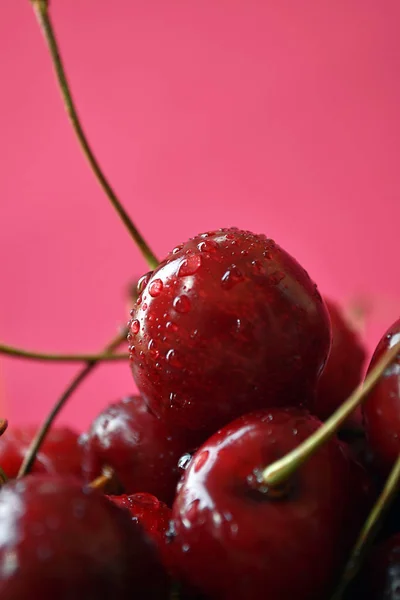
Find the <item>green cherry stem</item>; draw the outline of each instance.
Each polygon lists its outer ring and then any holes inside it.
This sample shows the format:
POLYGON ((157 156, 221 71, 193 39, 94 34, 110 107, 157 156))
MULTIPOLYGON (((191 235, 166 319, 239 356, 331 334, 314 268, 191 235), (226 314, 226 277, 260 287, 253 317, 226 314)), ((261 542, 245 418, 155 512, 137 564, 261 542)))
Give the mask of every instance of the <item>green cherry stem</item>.
POLYGON ((92 355, 88 354, 66 354, 44 353, 18 348, 0 343, 0 354, 6 355, 21 359, 30 360, 53 362, 112 362, 124 360, 128 360, 129 355, 125 353, 121 354, 113 354, 109 351, 102 354, 96 354, 92 355))
MULTIPOLYGON (((72 380, 62 395, 58 400, 48 415, 32 441, 19 470, 18 475, 18 479, 28 474, 31 469, 37 454, 54 420, 66 403, 72 394, 87 377, 100 363, 98 360, 92 360, 87 363, 77 374, 72 380)), ((109 343, 105 349, 106 353, 111 353, 118 348, 121 344, 125 342, 128 332, 126 327, 124 330, 120 333, 109 343)))
POLYGON ((49 5, 48 0, 31 0, 38 21, 40 25, 47 43, 65 108, 82 150, 88 161, 93 172, 112 205, 118 214, 124 225, 139 248, 148 264, 151 269, 155 269, 158 264, 158 260, 139 231, 130 218, 104 174, 89 144, 77 112, 65 71, 49 13, 49 5))
POLYGON ((399 456, 386 482, 384 487, 375 504, 364 525, 353 549, 342 576, 339 584, 331 600, 341 600, 344 591, 360 570, 361 565, 367 551, 373 542, 383 517, 391 505, 398 492, 400 477, 400 458, 399 456))
POLYGON ((400 351, 400 341, 387 351, 366 378, 363 384, 361 384, 329 419, 318 429, 300 445, 282 458, 268 466, 263 472, 263 481, 267 486, 272 488, 278 486, 283 483, 324 443, 335 434, 340 426, 355 409, 374 387, 386 369, 396 358, 400 351))
MULTIPOLYGON (((4 419, 0 419, 0 436, 2 436, 8 427, 8 421, 4 419)), ((8 482, 8 478, 6 474, 2 468, 0 466, 0 486, 8 482)))

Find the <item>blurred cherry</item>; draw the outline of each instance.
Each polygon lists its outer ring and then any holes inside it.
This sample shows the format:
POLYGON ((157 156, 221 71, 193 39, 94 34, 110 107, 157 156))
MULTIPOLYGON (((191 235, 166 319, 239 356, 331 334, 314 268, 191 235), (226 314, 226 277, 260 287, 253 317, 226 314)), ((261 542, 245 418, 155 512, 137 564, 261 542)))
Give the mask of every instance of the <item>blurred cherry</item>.
MULTIPOLYGON (((376 459, 379 468, 383 474, 389 471, 400 453, 400 352, 397 359, 385 372, 362 406, 365 428, 369 443, 376 459)), ((386 351, 400 341, 400 317, 388 330, 379 343, 373 355, 368 371, 370 371, 386 351)))
MULTIPOLYGON (((82 476, 82 448, 78 441, 78 434, 68 427, 54 426, 48 433, 37 455, 32 468, 32 473, 44 473, 64 475, 82 476)), ((9 478, 15 478, 32 440, 38 430, 38 426, 25 426, 16 428, 9 427, 6 432, 0 439, 0 462, 1 466, 9 478)))
POLYGON ((358 334, 352 327, 350 323, 344 316, 338 305, 330 300, 325 299, 331 321, 332 331, 332 347, 325 367, 318 382, 315 402, 310 408, 320 419, 325 420, 342 404, 362 380, 362 374, 366 356, 366 352, 358 334))
POLYGON ((167 581, 152 544, 139 526, 134 524, 126 513, 114 506, 103 496, 87 489, 83 491, 77 482, 48 475, 31 475, 22 480, 6 484, 0 492, 0 597, 4 600, 28 600, 36 598, 43 600, 106 600, 139 598, 148 599, 166 599, 168 590, 167 581))
POLYGON ((104 466, 112 466, 116 476, 122 485, 126 494, 145 492, 152 494, 167 504, 171 504, 175 494, 175 490, 181 474, 178 465, 179 458, 190 448, 191 441, 185 433, 170 426, 153 415, 139 396, 125 398, 107 407, 94 421, 87 435, 83 436, 84 455, 83 464, 86 481, 92 481, 100 474, 104 466))

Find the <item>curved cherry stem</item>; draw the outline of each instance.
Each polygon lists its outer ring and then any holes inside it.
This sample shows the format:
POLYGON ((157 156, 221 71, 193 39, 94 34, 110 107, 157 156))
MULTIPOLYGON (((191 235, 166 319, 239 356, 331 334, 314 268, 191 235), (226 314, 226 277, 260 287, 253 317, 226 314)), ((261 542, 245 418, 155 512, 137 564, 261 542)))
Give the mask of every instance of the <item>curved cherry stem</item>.
POLYGON ((124 360, 128 360, 130 356, 126 353, 118 354, 113 354, 109 351, 102 354, 64 354, 42 353, 19 348, 3 344, 0 344, 0 354, 6 355, 21 359, 54 362, 112 362, 124 360))
POLYGON ((102 474, 96 478, 87 485, 90 489, 94 489, 99 491, 103 491, 106 487, 113 479, 115 475, 114 471, 110 466, 105 466, 102 471, 102 474))
POLYGON ((398 492, 398 488, 400 479, 400 457, 398 457, 381 493, 378 498, 364 525, 354 546, 349 560, 347 563, 338 587, 333 595, 332 600, 341 600, 344 592, 347 587, 358 573, 362 564, 363 558, 374 540, 383 517, 390 507, 398 492))
POLYGON ((155 269, 158 264, 158 260, 143 237, 130 218, 114 191, 103 172, 90 146, 84 131, 76 109, 61 57, 54 31, 49 14, 48 0, 31 0, 33 7, 47 43, 62 97, 65 108, 82 150, 88 161, 94 174, 111 203, 131 236, 139 248, 148 264, 151 269, 155 269))
MULTIPOLYGON (((87 377, 100 363, 98 360, 91 360, 76 375, 52 409, 32 441, 19 470, 18 475, 18 479, 29 473, 38 452, 54 420, 66 403, 72 394, 87 377)), ((107 353, 111 353, 118 348, 121 344, 125 342, 128 331, 126 327, 105 349, 107 353)))
POLYGON ((361 384, 329 419, 301 444, 281 459, 268 466, 263 472, 263 480, 267 486, 272 487, 279 486, 297 470, 316 450, 319 446, 325 442, 335 434, 340 426, 351 414, 374 387, 386 369, 396 358, 400 351, 400 341, 387 351, 366 378, 363 384, 361 384))

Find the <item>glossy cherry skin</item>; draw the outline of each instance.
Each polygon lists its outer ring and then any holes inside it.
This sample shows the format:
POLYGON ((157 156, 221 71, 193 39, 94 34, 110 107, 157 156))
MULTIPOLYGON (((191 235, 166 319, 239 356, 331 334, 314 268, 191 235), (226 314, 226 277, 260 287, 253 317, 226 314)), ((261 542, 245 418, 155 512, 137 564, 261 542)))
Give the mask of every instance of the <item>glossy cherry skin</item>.
POLYGON ((332 347, 326 364, 318 382, 315 402, 310 407, 311 412, 323 420, 327 419, 348 397, 360 383, 362 379, 364 365, 366 357, 366 352, 359 336, 343 315, 338 305, 330 300, 325 299, 331 321, 332 333, 332 347))
POLYGON ((252 410, 277 405, 294 404, 313 390, 330 348, 330 323, 325 305, 314 284, 304 269, 287 253, 268 237, 232 228, 198 235, 172 251, 156 270, 144 277, 139 283, 140 295, 133 309, 129 335, 132 370, 137 386, 153 412, 163 418, 191 429, 212 433, 233 419, 252 410))
POLYGON ((107 465, 113 468, 117 478, 122 485, 125 493, 130 494, 144 491, 152 494, 167 504, 171 504, 175 494, 175 489, 181 475, 178 466, 179 457, 190 448, 190 442, 186 434, 171 427, 153 415, 139 396, 125 398, 107 407, 94 421, 87 435, 83 437, 84 454, 83 467, 86 481, 91 481, 101 474, 102 468, 107 465))
POLYGON ((170 508, 165 504, 152 495, 147 493, 139 493, 131 495, 123 495, 119 496, 111 495, 107 497, 119 507, 128 511, 133 521, 142 527, 154 542, 158 549, 161 557, 166 568, 169 568, 169 539, 168 535, 172 513, 170 508))
POLYGON ((352 590, 353 594, 351 598, 362 598, 362 600, 400 600, 400 532, 388 539, 380 543, 373 548, 366 560, 352 590))
MULTIPOLYGON (((362 408, 365 429, 370 446, 376 459, 378 468, 384 473, 390 470, 400 453, 400 352, 396 360, 386 371, 365 401, 362 408)), ((380 341, 372 357, 368 372, 372 369, 387 350, 400 341, 400 318, 389 329, 380 341)))
POLYGON ((263 468, 295 447, 320 426, 320 420, 299 409, 270 409, 243 416, 214 435, 197 451, 185 475, 173 507, 173 525, 176 536, 173 540, 172 555, 181 580, 214 600, 259 600, 261 589, 265 598, 308 600, 328 598, 330 588, 358 531, 370 502, 370 489, 360 466, 352 462, 343 445, 335 439, 326 443, 299 469, 282 493, 269 493, 260 480, 263 468))
POLYGON ((103 496, 91 490, 83 491, 76 481, 45 475, 31 475, 24 479, 6 484, 0 492, 0 597, 4 600, 28 600, 36 598, 42 600, 104 600, 141 598, 152 599, 167 599, 167 582, 154 547, 142 529, 131 521, 128 514, 114 506, 103 496))
MULTIPOLYGON (((55 426, 49 431, 39 451, 31 469, 31 473, 45 473, 82 477, 82 448, 78 441, 79 437, 77 433, 68 427, 55 426)), ((18 428, 9 427, 4 435, 0 439, 0 462, 1 466, 9 478, 15 478, 32 440, 38 430, 38 426, 25 426, 18 428)))

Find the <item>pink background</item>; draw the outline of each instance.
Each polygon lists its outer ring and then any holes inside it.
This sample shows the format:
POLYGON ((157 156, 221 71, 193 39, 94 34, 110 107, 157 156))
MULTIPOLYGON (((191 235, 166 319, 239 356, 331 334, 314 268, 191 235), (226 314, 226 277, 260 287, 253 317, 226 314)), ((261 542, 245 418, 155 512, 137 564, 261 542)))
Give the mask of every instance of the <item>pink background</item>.
MULTIPOLYGON (((382 332, 399 314, 400 298, 399 258, 400 180, 400 47, 398 39, 399 0, 301 0, 179 0, 52 0, 52 14, 83 121, 101 163, 130 212, 160 256, 192 234, 216 227, 234 225, 269 234, 298 258, 317 281, 322 292, 347 302, 368 295, 372 310, 366 333, 372 347, 382 332)), ((19 0, 2 5, 0 24, 0 339, 19 346, 54 351, 98 351, 114 334, 116 325, 126 321, 125 285, 146 270, 145 264, 112 211, 82 157, 63 111, 46 51, 28 0, 19 0)), ((78 367, 32 363, 0 358, 3 412, 14 423, 41 420, 78 367)), ((78 391, 61 420, 85 427, 103 405, 134 389, 126 364, 103 367, 78 391)))

